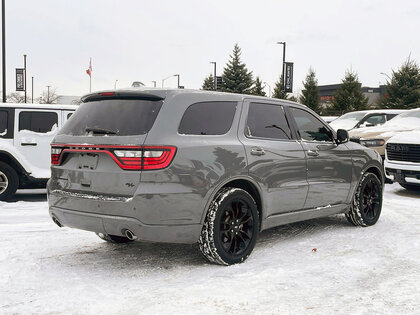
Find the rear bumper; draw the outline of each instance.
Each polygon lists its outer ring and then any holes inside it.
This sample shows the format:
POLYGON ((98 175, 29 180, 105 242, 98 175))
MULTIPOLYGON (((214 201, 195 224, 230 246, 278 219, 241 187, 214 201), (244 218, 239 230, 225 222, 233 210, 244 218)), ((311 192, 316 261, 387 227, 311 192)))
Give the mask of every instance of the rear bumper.
POLYGON ((52 206, 49 209, 50 216, 56 218, 61 225, 74 228, 100 233, 119 236, 124 236, 124 231, 128 229, 134 233, 139 240, 156 242, 179 243, 192 244, 197 242, 202 228, 201 224, 165 225, 147 225, 141 222, 137 218, 83 212, 65 209, 52 206))
POLYGON ((420 165, 417 163, 410 163, 406 162, 398 163, 392 162, 385 160, 384 164, 385 172, 385 176, 390 179, 398 182, 403 184, 407 183, 408 184, 413 184, 420 185, 420 165))

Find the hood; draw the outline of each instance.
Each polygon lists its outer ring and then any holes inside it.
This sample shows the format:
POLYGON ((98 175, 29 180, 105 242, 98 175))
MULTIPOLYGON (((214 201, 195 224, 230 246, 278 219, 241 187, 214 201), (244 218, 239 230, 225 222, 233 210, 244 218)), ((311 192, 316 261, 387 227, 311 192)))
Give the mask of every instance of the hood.
POLYGON ((402 132, 397 134, 391 138, 389 139, 388 143, 395 143, 414 144, 419 144, 420 146, 420 130, 414 130, 416 131, 402 132))
POLYGON ((356 126, 357 122, 357 121, 348 119, 350 120, 342 119, 344 120, 338 120, 332 121, 329 125, 335 130, 341 129, 350 130, 356 126))
POLYGON ((415 130, 420 130, 420 126, 414 129, 413 127, 409 126, 393 125, 389 125, 385 124, 380 126, 374 127, 368 127, 356 129, 349 132, 350 137, 355 138, 371 139, 374 138, 389 138, 397 134, 397 133, 415 130))

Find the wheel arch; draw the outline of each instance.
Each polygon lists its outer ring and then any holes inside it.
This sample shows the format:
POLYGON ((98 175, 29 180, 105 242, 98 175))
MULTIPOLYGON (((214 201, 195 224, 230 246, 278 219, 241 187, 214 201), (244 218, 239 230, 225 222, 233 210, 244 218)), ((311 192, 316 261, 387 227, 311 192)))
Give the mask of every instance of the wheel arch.
POLYGON ((13 157, 10 153, 6 151, 0 150, 0 161, 5 163, 9 165, 11 167, 15 169, 15 170, 18 174, 19 175, 27 174, 27 173, 23 166, 17 161, 15 157, 13 157))
POLYGON ((211 202, 214 198, 217 193, 221 189, 226 187, 239 188, 244 190, 250 194, 255 201, 257 205, 257 209, 259 217, 259 226, 261 231, 262 221, 265 213, 264 208, 264 203, 262 191, 258 184, 249 177, 237 177, 235 178, 231 178, 223 182, 216 187, 208 199, 205 208, 202 218, 201 223, 203 224, 208 211, 209 206, 211 202))

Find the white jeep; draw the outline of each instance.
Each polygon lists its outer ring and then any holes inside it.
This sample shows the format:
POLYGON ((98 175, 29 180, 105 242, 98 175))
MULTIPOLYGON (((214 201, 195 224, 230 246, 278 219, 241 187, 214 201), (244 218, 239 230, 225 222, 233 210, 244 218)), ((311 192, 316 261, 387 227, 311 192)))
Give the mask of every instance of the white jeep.
POLYGON ((51 155, 50 143, 57 131, 67 121, 77 108, 75 105, 52 105, 0 103, 0 200, 6 200, 13 196, 17 189, 34 188, 43 188, 50 177, 50 153, 51 155))

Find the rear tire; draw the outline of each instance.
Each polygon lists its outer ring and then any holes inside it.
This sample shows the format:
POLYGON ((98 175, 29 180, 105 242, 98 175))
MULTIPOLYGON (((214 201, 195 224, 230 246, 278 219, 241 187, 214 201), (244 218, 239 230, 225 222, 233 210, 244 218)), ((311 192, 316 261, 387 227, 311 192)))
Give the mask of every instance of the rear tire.
POLYGON ((420 185, 404 184, 399 183, 401 186, 407 190, 414 191, 420 191, 420 185))
POLYGON ((101 233, 96 233, 97 236, 103 240, 110 243, 120 244, 133 242, 135 240, 131 240, 125 237, 121 236, 110 235, 101 233))
POLYGON ((2 162, 0 162, 0 201, 5 201, 11 198, 15 193, 18 188, 19 184, 19 180, 18 176, 16 172, 13 168, 6 164, 2 162))
POLYGON ((207 260, 213 263, 224 265, 230 265, 242 262, 250 255, 255 245, 259 229, 259 218, 256 203, 250 194, 244 190, 237 188, 231 188, 227 187, 220 190, 216 195, 210 205, 198 243, 201 252, 207 260))
POLYGON ((378 220, 380 216, 382 205, 382 195, 383 189, 382 184, 376 175, 372 173, 364 173, 355 192, 350 210, 346 215, 347 220, 355 226, 362 226, 364 227, 374 225, 378 220))

